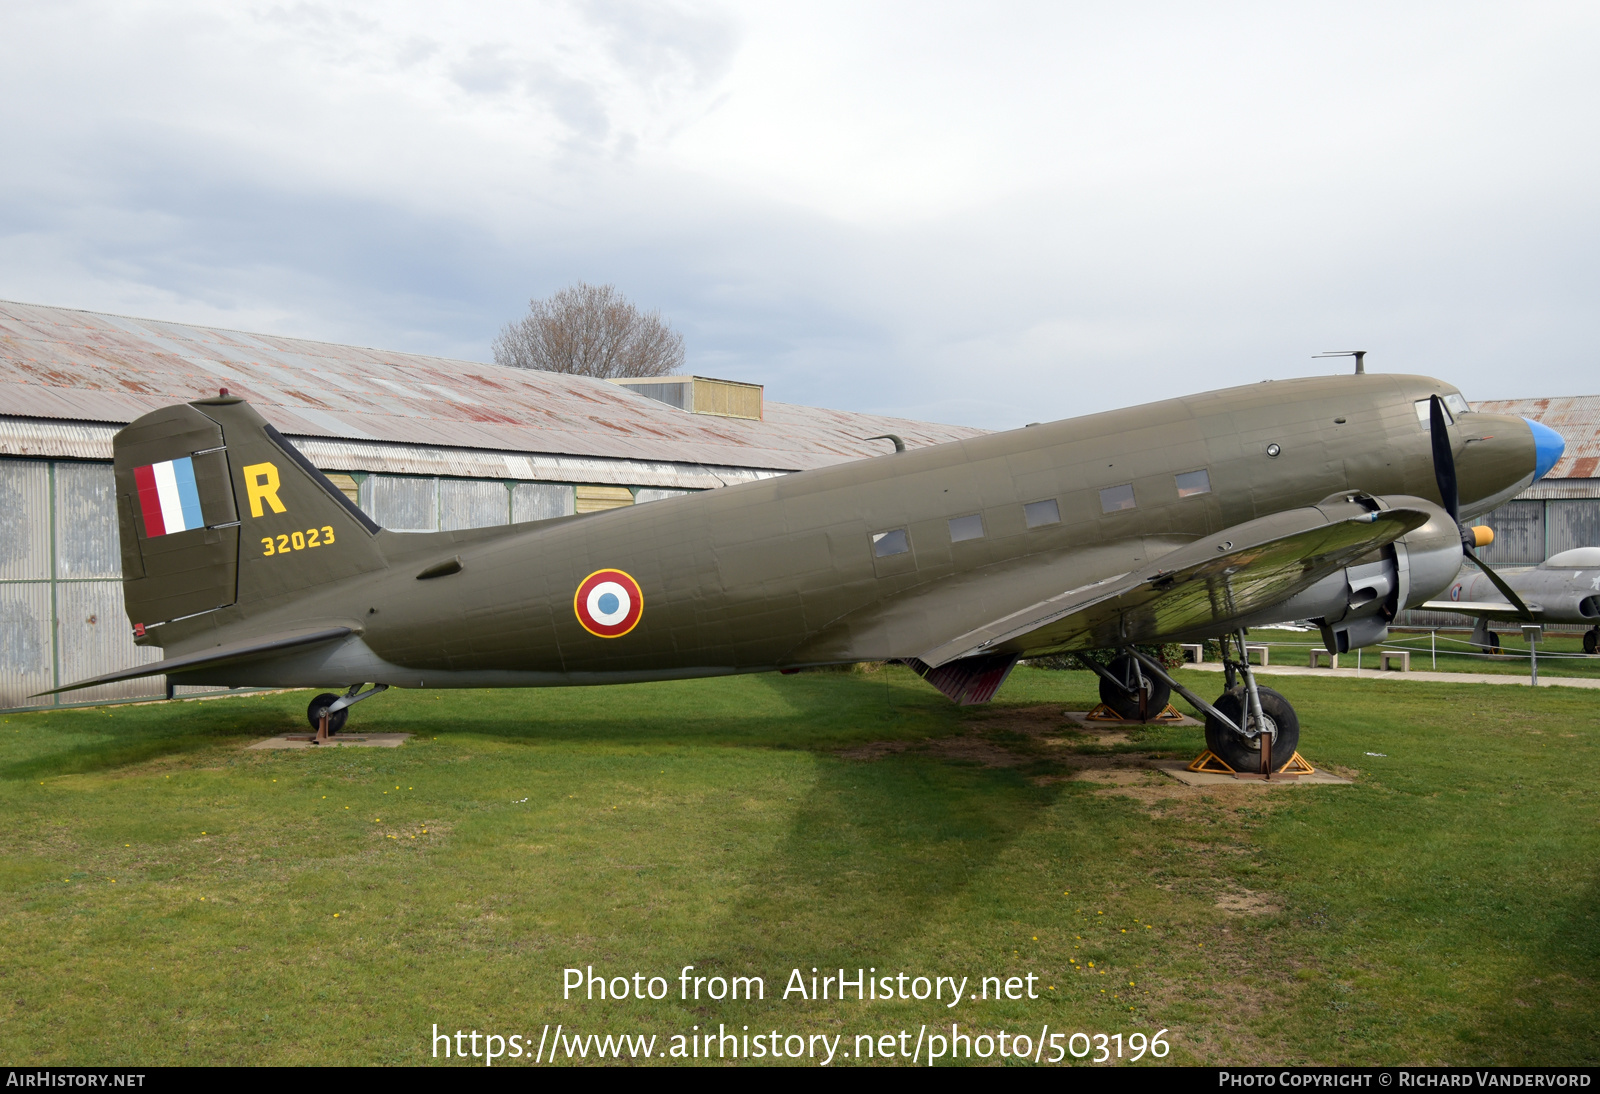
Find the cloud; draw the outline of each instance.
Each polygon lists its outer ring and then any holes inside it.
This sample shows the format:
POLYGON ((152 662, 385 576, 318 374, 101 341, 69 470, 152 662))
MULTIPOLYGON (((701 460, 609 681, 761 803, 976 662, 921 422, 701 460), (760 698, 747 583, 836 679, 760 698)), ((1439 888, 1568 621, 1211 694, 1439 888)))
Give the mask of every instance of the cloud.
POLYGON ((1309 358, 1320 349, 1368 348, 1371 368, 1446 375, 1477 398, 1593 391, 1596 210, 1600 18, 1584 7, 1147 5, 763 5, 572 3, 198 5, 79 3, 10 7, 0 17, 0 122, 10 156, 0 179, 0 296, 487 359, 489 338, 533 297, 577 278, 614 283, 685 330, 695 370, 767 382, 773 398, 1001 426, 1330 367, 1309 358))

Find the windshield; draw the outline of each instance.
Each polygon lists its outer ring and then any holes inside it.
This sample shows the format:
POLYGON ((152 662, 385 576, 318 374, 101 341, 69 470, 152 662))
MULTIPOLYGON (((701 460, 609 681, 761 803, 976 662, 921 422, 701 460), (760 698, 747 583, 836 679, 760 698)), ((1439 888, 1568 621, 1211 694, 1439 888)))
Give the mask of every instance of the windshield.
MULTIPOLYGON (((1459 415, 1473 412, 1464 397, 1457 393, 1450 393, 1442 396, 1447 424, 1454 424, 1459 415)), ((1425 427, 1430 427, 1431 419, 1431 399, 1416 400, 1414 404, 1419 422, 1425 427)))

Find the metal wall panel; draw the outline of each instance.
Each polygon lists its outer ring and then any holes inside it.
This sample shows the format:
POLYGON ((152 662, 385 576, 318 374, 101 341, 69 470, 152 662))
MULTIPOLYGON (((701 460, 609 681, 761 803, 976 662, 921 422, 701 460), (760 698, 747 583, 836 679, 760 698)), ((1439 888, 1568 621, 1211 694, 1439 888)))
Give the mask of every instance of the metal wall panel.
POLYGON ((55 466, 57 577, 61 579, 78 578, 120 578, 120 551, 113 468, 110 464, 96 463, 58 462, 55 466))
POLYGON ((641 488, 635 492, 635 503, 640 504, 669 497, 682 496, 691 492, 686 490, 654 488, 641 488))
POLYGON ((1518 500, 1543 499, 1600 499, 1600 479, 1593 478, 1554 479, 1547 477, 1535 483, 1518 495, 1518 500))
POLYGON ((575 514, 575 488, 570 485, 531 483, 522 483, 515 487, 512 496, 512 522, 519 523, 548 519, 575 514))
POLYGON ((52 687, 53 652, 51 645, 51 622, 50 585, 46 583, 0 584, 0 707, 36 706, 51 700, 29 699, 33 694, 52 687))
MULTIPOLYGON (((57 584, 55 601, 59 643, 60 675, 63 684, 140 664, 161 660, 161 649, 135 646, 125 612, 121 581, 76 581, 57 584)), ((103 702, 165 695, 165 677, 152 677, 121 682, 64 694, 59 701, 66 703, 103 702)))
POLYGON ((1600 499, 1552 500, 1546 502, 1547 544, 1550 556, 1575 547, 1600 546, 1600 499))
POLYGON ((440 529, 449 530, 504 525, 510 522, 510 492, 503 481, 440 480, 438 488, 440 529))
POLYGON ((1512 501, 1489 514, 1483 522, 1494 530, 1495 538, 1491 545, 1481 550, 1480 555, 1492 565, 1537 564, 1545 559, 1544 501, 1512 501))
POLYGON ((14 418, 0 418, 0 455, 15 456, 48 457, 110 461, 112 457, 111 439, 120 427, 79 422, 59 422, 46 419, 14 418))
POLYGON ((0 554, 0 579, 44 580, 51 576, 49 550, 50 530, 49 465, 42 461, 0 459, 0 554))
POLYGON ((576 512, 584 514, 635 505, 633 493, 629 488, 617 486, 589 485, 585 484, 575 487, 575 500, 576 512))
POLYGON ((363 484, 369 491, 370 515, 384 528, 395 531, 415 532, 434 531, 438 529, 438 481, 433 479, 373 475, 363 484))

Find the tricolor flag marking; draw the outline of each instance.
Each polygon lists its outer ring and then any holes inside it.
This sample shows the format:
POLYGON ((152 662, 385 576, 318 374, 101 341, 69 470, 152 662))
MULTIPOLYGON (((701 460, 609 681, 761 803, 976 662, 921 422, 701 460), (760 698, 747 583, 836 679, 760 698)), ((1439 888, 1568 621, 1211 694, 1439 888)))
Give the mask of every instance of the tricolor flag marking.
POLYGON ((191 457, 135 468, 134 474, 147 538, 199 528, 203 525, 200 502, 191 457))

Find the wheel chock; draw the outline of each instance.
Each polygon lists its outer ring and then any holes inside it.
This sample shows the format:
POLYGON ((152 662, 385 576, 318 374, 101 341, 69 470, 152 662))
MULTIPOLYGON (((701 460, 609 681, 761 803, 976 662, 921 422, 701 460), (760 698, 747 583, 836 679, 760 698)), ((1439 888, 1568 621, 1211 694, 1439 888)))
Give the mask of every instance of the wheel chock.
POLYGON ((1235 770, 1208 748, 1186 767, 1190 772, 1236 775, 1235 770))
POLYGON ((1124 719, 1106 704, 1101 703, 1084 715, 1084 721, 1089 722, 1111 723, 1121 725, 1143 725, 1176 724, 1182 723, 1185 716, 1170 703, 1159 713, 1153 716, 1145 722, 1124 719))
MULTIPOLYGON (((1208 749, 1204 751, 1186 767, 1188 771, 1199 773, 1224 774, 1246 779, 1259 779, 1264 777, 1256 773, 1239 773, 1217 755, 1208 749)), ((1315 773, 1315 768, 1311 765, 1296 751, 1288 761, 1273 772, 1274 776, 1295 778, 1315 773)))
POLYGON ((1279 768, 1277 774, 1309 775, 1315 773, 1315 768, 1311 765, 1296 751, 1288 762, 1283 767, 1279 768))

